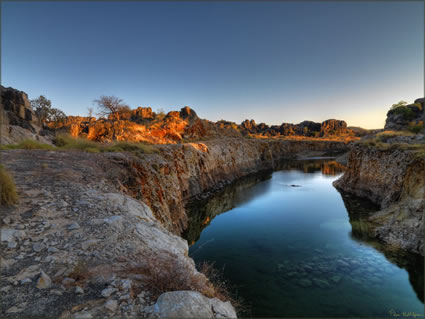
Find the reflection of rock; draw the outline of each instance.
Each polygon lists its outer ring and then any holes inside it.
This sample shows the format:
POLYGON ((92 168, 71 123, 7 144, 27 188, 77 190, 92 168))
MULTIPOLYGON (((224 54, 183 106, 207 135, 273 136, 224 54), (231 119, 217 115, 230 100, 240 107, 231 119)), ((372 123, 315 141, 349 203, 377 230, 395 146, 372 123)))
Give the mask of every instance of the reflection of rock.
MULTIPOLYGON (((424 259, 420 255, 407 252, 401 249, 397 249, 393 247, 388 247, 381 242, 375 239, 374 232, 376 227, 376 223, 373 218, 374 213, 379 209, 376 205, 364 199, 352 196, 342 195, 344 203, 349 215, 350 224, 352 225, 352 231, 351 235, 354 240, 364 243, 374 248, 380 252, 390 261, 398 266, 398 267, 406 269, 409 274, 409 280, 419 299, 423 302, 424 300, 424 259)), ((387 271, 378 267, 379 271, 387 271)))
POLYGON ((247 202, 255 196, 258 196, 259 192, 264 192, 268 189, 266 188, 257 187, 255 192, 250 192, 249 188, 271 177, 269 173, 260 173, 243 178, 232 184, 225 187, 218 193, 207 199, 190 202, 187 206, 187 210, 189 218, 188 226, 182 236, 187 239, 190 245, 198 240, 203 229, 208 226, 212 219, 216 216, 224 212, 228 211, 241 204, 247 202))
POLYGON ((336 161, 327 159, 314 159, 310 160, 306 159, 307 160, 287 160, 283 161, 277 165, 277 169, 285 170, 286 169, 296 169, 300 170, 305 173, 314 173, 318 171, 321 171, 323 175, 327 175, 334 176, 344 172, 345 166, 341 164, 336 161))

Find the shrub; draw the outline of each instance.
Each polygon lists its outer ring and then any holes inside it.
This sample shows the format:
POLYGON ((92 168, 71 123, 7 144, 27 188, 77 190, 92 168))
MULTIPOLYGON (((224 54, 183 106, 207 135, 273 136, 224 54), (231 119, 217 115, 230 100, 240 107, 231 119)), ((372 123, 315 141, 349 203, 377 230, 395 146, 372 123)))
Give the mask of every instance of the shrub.
POLYGON ((197 291, 210 298, 217 298, 223 301, 230 301, 235 308, 240 310, 242 304, 239 299, 233 298, 230 293, 224 280, 222 280, 222 274, 210 263, 203 263, 198 266, 200 273, 193 273, 191 267, 186 263, 181 260, 175 255, 163 252, 161 255, 152 255, 145 259, 147 263, 142 266, 135 267, 129 270, 131 273, 139 273, 144 275, 144 286, 148 288, 152 294, 154 299, 158 298, 162 293, 170 291, 189 290, 197 291))
POLYGON ((0 206, 6 206, 16 204, 18 200, 18 197, 14 181, 12 177, 2 165, 0 165, 0 206))
POLYGON ((424 128, 424 124, 422 123, 409 123, 409 131, 415 134, 417 134, 421 132, 424 128))
POLYGON ((389 111, 388 114, 402 114, 404 120, 411 120, 415 118, 415 112, 410 107, 403 105, 404 106, 399 106, 389 111))

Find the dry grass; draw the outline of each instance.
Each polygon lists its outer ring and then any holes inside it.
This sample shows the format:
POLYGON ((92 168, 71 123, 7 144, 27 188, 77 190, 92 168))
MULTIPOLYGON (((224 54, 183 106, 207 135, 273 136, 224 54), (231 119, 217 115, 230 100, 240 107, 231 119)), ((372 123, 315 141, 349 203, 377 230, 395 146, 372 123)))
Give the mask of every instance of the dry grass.
POLYGON ((2 165, 0 165, 0 206, 7 206, 15 204, 18 202, 18 196, 13 178, 12 177, 2 165))
POLYGON ((75 265, 72 271, 67 277, 74 279, 77 283, 78 282, 84 281, 89 278, 91 274, 90 273, 88 265, 84 260, 79 260, 75 265))
POLYGON ((416 135, 412 132, 406 131, 384 131, 376 134, 376 135, 363 140, 360 143, 364 145, 370 146, 382 151, 389 151, 400 150, 409 151, 413 153, 415 157, 420 158, 425 158, 425 144, 421 143, 405 143, 401 142, 395 143, 387 143, 390 138, 401 136, 408 137, 416 135))
POLYGON ((212 263, 203 263, 198 266, 199 273, 193 273, 191 266, 180 260, 177 256, 167 253, 162 253, 159 255, 152 255, 145 259, 146 263, 142 266, 133 267, 125 271, 144 275, 143 285, 151 292, 153 298, 156 299, 163 293, 171 291, 188 290, 200 292, 207 297, 212 298, 217 298, 223 301, 230 301, 237 311, 241 311, 243 307, 240 298, 236 298, 231 294, 227 284, 222 278, 222 273, 216 269, 212 263))
POLYGON ((115 152, 130 152, 137 155, 155 153, 159 151, 154 146, 138 142, 134 142, 118 141, 104 144, 99 142, 97 142, 82 138, 75 138, 66 134, 61 134, 55 137, 54 142, 55 146, 42 143, 28 139, 24 140, 17 144, 0 145, 0 150, 25 149, 38 149, 47 150, 68 151, 66 150, 80 151, 92 153, 115 152))
POLYGON ((78 150, 92 153, 111 152, 131 152, 137 154, 148 154, 153 153, 157 151, 153 146, 137 142, 118 141, 106 144, 104 144, 86 139, 82 138, 75 138, 69 135, 61 134, 56 137, 54 141, 55 145, 61 149, 68 150, 78 150))

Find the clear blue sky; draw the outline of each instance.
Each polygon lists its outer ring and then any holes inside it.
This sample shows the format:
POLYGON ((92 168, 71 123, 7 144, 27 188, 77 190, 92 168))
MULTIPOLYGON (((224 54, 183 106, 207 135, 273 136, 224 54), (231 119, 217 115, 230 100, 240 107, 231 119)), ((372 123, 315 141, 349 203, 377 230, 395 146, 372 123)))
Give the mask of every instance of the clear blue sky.
POLYGON ((123 98, 131 107, 150 106, 154 109, 175 110, 187 105, 195 109, 200 117, 212 120, 224 119, 239 122, 247 118, 270 124, 285 122, 297 123, 303 120, 322 121, 329 118, 345 119, 349 124, 369 128, 383 127, 387 108, 402 99, 409 101, 424 95, 424 2, 211 2, 2 2, 2 58, 1 65, 2 85, 26 91, 32 99, 42 94, 51 99, 54 105, 71 115, 85 115, 93 100, 102 95, 113 95, 123 98))

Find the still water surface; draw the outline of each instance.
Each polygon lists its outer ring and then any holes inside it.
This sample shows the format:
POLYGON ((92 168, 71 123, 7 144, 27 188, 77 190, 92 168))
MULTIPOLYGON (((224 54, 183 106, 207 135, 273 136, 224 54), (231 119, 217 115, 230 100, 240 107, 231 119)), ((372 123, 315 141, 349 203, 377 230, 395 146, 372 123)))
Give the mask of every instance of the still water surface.
POLYGON ((377 208, 365 201, 340 194, 331 184, 342 173, 340 166, 332 160, 286 161, 280 170, 272 173, 248 177, 226 188, 221 193, 206 201, 194 203, 189 206, 190 226, 185 236, 191 244, 190 255, 196 262, 213 261, 218 268, 223 269, 225 278, 251 309, 242 315, 257 317, 389 317, 395 314, 414 313, 423 315, 424 262, 420 256, 387 249, 379 243, 367 237, 366 232, 368 226, 365 217, 377 208))

